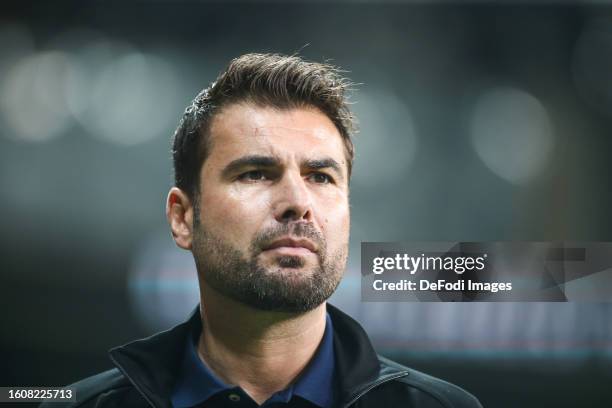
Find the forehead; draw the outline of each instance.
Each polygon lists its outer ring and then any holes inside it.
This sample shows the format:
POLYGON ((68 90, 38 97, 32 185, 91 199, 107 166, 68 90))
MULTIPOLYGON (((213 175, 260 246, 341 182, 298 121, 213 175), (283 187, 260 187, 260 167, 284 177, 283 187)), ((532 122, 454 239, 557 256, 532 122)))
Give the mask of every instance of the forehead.
POLYGON ((245 103, 233 104, 224 108, 214 116, 210 129, 210 147, 207 160, 212 165, 219 165, 247 154, 272 155, 281 158, 314 158, 325 156, 335 159, 347 171, 344 143, 339 132, 331 120, 315 107, 304 107, 285 109, 278 109, 271 107, 264 107, 245 103))

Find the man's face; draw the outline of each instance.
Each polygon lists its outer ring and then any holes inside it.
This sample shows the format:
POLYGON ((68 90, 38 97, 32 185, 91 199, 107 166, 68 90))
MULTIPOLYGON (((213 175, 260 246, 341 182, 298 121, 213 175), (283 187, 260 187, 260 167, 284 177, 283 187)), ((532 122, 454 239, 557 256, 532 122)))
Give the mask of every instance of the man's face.
POLYGON ((292 312, 303 312, 315 308, 331 295, 339 283, 346 265, 349 230, 348 175, 344 144, 339 132, 328 117, 316 109, 307 107, 281 110, 244 103, 227 106, 213 118, 210 130, 210 147, 208 156, 201 169, 199 204, 194 224, 192 249, 201 278, 210 286, 225 296, 259 309, 292 312))

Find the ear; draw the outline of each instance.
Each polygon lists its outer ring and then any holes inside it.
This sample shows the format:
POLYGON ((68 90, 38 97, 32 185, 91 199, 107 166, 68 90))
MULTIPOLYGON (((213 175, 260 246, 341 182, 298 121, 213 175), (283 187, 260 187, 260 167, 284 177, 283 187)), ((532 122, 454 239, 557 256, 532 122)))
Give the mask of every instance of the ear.
POLYGON ((176 245, 183 249, 191 250, 193 237, 193 229, 194 207, 190 199, 184 191, 176 187, 172 187, 168 194, 166 205, 166 216, 176 245))

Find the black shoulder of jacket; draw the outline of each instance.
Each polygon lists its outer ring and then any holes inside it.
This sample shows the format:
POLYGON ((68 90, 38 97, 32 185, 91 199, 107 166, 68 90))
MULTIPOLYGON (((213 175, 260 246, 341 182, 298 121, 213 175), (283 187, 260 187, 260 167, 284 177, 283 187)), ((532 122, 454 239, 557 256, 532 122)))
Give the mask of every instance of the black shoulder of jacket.
POLYGON ((43 403, 39 406, 42 408, 68 407, 73 408, 87 406, 88 403, 94 403, 102 394, 120 391, 122 388, 129 392, 133 387, 131 384, 121 372, 116 368, 108 370, 86 378, 70 385, 66 387, 74 390, 76 398, 74 402, 59 403, 55 402, 43 403))
POLYGON ((391 368, 396 370, 407 371, 408 374, 397 378, 393 381, 403 384, 413 390, 427 395, 427 399, 433 401, 437 402, 436 406, 447 408, 482 408, 482 406, 476 397, 467 391, 455 385, 438 378, 428 375, 417 370, 411 369, 389 359, 379 355, 382 370, 391 368))

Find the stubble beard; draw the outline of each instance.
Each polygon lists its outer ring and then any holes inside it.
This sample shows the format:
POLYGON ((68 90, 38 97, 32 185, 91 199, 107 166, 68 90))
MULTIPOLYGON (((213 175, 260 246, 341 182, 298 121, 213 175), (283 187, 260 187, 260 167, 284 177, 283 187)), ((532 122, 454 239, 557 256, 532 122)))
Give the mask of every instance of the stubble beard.
POLYGON ((332 254, 327 254, 327 245, 322 235, 309 223, 282 224, 275 228, 261 232, 253 240, 246 255, 229 242, 211 233, 200 223, 195 223, 194 228, 193 253, 200 278, 213 289, 225 296, 259 310, 295 313, 302 313, 312 310, 324 302, 333 294, 342 278, 346 264, 348 244, 332 254), (263 266, 258 257, 266 246, 274 240, 287 235, 307 238, 314 242, 318 247, 316 264, 306 270, 306 259, 299 256, 281 256, 274 258, 272 266, 263 266))

